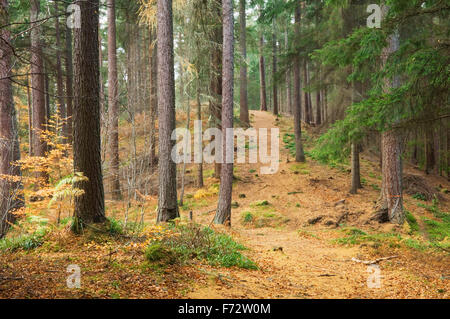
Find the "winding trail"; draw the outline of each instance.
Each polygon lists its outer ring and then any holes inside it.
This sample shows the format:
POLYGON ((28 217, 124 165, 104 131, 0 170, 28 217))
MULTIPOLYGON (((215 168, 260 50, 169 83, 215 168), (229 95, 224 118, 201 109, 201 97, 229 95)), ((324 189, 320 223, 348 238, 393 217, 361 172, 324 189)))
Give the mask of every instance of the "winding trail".
MULTIPOLYGON (((366 265, 351 261, 352 257, 367 260, 372 260, 373 251, 364 246, 345 247, 332 243, 332 239, 343 235, 336 226, 328 227, 323 224, 310 226, 307 221, 321 215, 323 220, 334 221, 347 213, 356 220, 363 214, 370 212, 375 199, 378 195, 376 190, 365 188, 358 195, 348 196, 349 180, 347 172, 339 172, 313 162, 309 162, 301 166, 304 172, 293 171, 297 164, 289 162, 287 150, 280 144, 281 152, 281 160, 279 172, 273 175, 257 175, 248 172, 257 165, 239 164, 236 173, 241 179, 234 189, 233 198, 238 201, 239 207, 232 210, 232 236, 251 249, 245 254, 258 264, 261 270, 221 269, 203 267, 199 270, 205 274, 205 279, 197 282, 186 296, 190 298, 397 298, 426 297, 449 298, 448 280, 442 280, 441 276, 448 270, 448 259, 434 264, 429 260, 404 255, 394 259, 379 263, 381 288, 369 288, 368 283, 374 270, 366 265), (278 227, 251 228, 243 226, 241 214, 250 204, 259 200, 268 200, 277 212, 285 217, 288 221, 278 227), (446 289, 446 293, 438 293, 439 289, 446 289), (346 200, 341 206, 334 203, 346 200), (240 198, 239 194, 245 194, 245 198, 240 198)), ((286 123, 280 123, 269 112, 251 111, 252 125, 255 129, 279 126, 282 144, 283 131, 291 131, 288 123, 293 121, 285 118, 286 123)), ((212 214, 201 217, 203 223, 211 220, 212 214)))

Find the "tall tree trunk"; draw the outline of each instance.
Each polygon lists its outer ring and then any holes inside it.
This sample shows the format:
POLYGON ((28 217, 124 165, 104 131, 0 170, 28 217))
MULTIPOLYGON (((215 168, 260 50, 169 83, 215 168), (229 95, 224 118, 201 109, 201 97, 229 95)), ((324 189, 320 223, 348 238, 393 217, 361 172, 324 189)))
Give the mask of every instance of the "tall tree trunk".
POLYGON ((149 73, 150 75, 150 126, 150 157, 149 161, 150 165, 150 169, 153 174, 156 163, 157 165, 156 152, 156 128, 157 108, 158 110, 157 101, 157 46, 154 32, 150 29, 150 52, 149 57, 150 59, 149 64, 151 69, 149 73))
POLYGON ((329 123, 329 119, 328 102, 328 89, 326 88, 323 89, 322 100, 324 113, 324 117, 323 118, 324 122, 329 123))
POLYGON ((382 133, 382 201, 382 209, 386 210, 388 219, 393 223, 402 224, 404 221, 403 202, 402 189, 402 171, 401 148, 401 142, 399 133, 394 130, 390 130, 382 133))
POLYGON ((359 144, 355 143, 351 143, 351 188, 350 193, 352 194, 356 194, 358 189, 363 187, 362 186, 360 176, 360 148, 359 144))
MULTIPOLYGON (((352 161, 351 170, 352 177, 351 182, 351 187, 350 194, 356 194, 358 189, 362 188, 361 180, 360 175, 360 150, 361 146, 357 141, 353 141, 351 145, 351 163, 352 161)), ((356 81, 352 83, 352 98, 351 96, 352 103, 356 103, 360 101, 362 93, 363 87, 361 82, 356 82, 356 81)))
POLYGON ((321 99, 320 90, 316 92, 316 115, 315 124, 317 125, 321 125, 322 121, 322 116, 321 103, 321 99))
POLYGON ((75 198, 75 215, 76 221, 74 230, 78 232, 91 223, 101 223, 105 221, 104 193, 101 162, 100 131, 100 96, 99 63, 98 29, 99 17, 98 13, 99 7, 99 0, 89 0, 85 1, 79 1, 75 3, 81 7, 81 28, 74 30, 74 43, 75 57, 74 62, 75 84, 74 91, 75 95, 74 106, 74 142, 74 166, 75 172, 82 172, 89 180, 76 183, 76 187, 84 191, 82 195, 75 198))
POLYGON ((111 180, 110 185, 110 190, 113 200, 120 200, 121 196, 119 168, 120 161, 119 156, 119 140, 118 119, 119 115, 118 94, 117 58, 116 39, 116 25, 115 4, 115 0, 107 0, 108 30, 108 102, 110 121, 109 134, 110 134, 108 146, 109 147, 110 167, 111 180))
POLYGON ((425 170, 426 174, 428 174, 432 173, 435 166, 435 154, 434 147, 433 132, 434 128, 430 125, 425 128, 425 161, 425 170))
POLYGON ((450 121, 448 118, 446 121, 446 141, 447 139, 446 148, 446 164, 447 180, 450 181, 450 121))
MULTIPOLYGON (((66 116, 66 110, 64 100, 64 92, 63 75, 61 57, 61 51, 60 30, 59 17, 56 17, 55 21, 56 43, 56 60, 57 82, 57 96, 58 94, 57 101, 57 125, 56 129, 61 130, 61 132, 56 132, 62 136, 64 136, 64 130, 65 124, 64 124, 66 116)), ((59 13, 58 3, 56 0, 54 4, 55 8, 55 14, 58 15, 59 13)), ((63 143, 67 143, 64 140, 63 143)))
POLYGON ((276 75, 277 71, 277 42, 275 30, 275 20, 273 24, 272 43, 272 77, 273 99, 273 112, 274 116, 279 114, 278 98, 278 91, 276 75))
MULTIPOLYGON (((286 78, 286 110, 289 114, 293 114, 292 100, 291 83, 291 71, 292 70, 288 69, 285 76, 286 78)), ((289 50, 288 33, 288 29, 286 26, 285 37, 285 48, 287 52, 289 50)))
POLYGON ((433 126, 433 137, 434 155, 435 163, 433 171, 434 174, 439 175, 440 167, 440 124, 438 120, 436 124, 436 122, 430 124, 433 126))
MULTIPOLYGON (((220 129, 222 128, 222 52, 223 40, 222 36, 223 30, 223 25, 221 9, 222 7, 222 0, 215 0, 213 9, 217 19, 217 23, 214 28, 212 38, 214 45, 212 52, 211 59, 212 70, 210 76, 210 89, 212 97, 209 104, 210 108, 210 112, 212 120, 210 124, 214 127, 220 129)), ((221 163, 215 163, 215 177, 220 179, 221 173, 221 163)))
MULTIPOLYGON (((303 91, 304 96, 304 100, 305 104, 304 111, 305 109, 304 119, 306 123, 311 124, 311 107, 310 103, 309 92, 303 91)), ((307 63, 306 59, 304 59, 303 64, 303 88, 305 88, 309 85, 308 80, 308 76, 307 63)))
POLYGON ((176 165, 171 158, 171 153, 172 149, 175 145, 171 138, 172 132, 175 128, 175 92, 174 69, 173 34, 172 0, 158 0, 157 5, 157 18, 158 26, 157 31, 158 53, 158 104, 159 126, 159 200, 158 207, 157 222, 166 222, 179 217, 179 212, 177 202, 177 190, 176 165))
POLYGON ((179 37, 178 42, 179 58, 180 56, 179 67, 179 103, 182 109, 185 110, 184 99, 184 85, 185 87, 184 80, 184 73, 182 57, 183 53, 183 40, 182 36, 183 36, 182 32, 179 32, 178 35, 179 37))
POLYGON ((267 111, 267 99, 266 86, 265 65, 265 59, 263 54, 264 42, 264 38, 262 34, 260 37, 260 60, 259 64, 260 76, 260 110, 263 111, 267 111))
POLYGON ((414 128, 413 141, 413 148, 411 156, 411 162, 413 165, 417 165, 418 163, 418 147, 417 142, 418 144, 418 128, 414 128))
MULTIPOLYGON (((20 151, 18 143, 17 125, 15 115, 15 111, 13 102, 12 83, 9 77, 12 76, 11 67, 12 69, 11 60, 12 52, 10 40, 10 33, 6 26, 0 29, 0 134, 0 175, 7 176, 20 176, 20 167, 12 163, 20 159, 20 151)), ((15 221, 14 211, 23 205, 22 197, 19 193, 21 189, 21 183, 5 178, 0 177, 0 239, 4 236, 9 228, 10 224, 15 221)), ((0 0, 0 25, 7 26, 9 22, 8 8, 8 4, 7 0, 0 0)))
POLYGON ((223 0, 223 69, 222 124, 223 157, 224 161, 222 165, 221 174, 221 180, 219 192, 219 200, 214 222, 217 224, 222 224, 231 225, 231 207, 232 193, 233 171, 233 165, 232 161, 228 161, 228 157, 233 157, 234 152, 233 141, 228 139, 226 131, 233 128, 233 81, 234 77, 233 73, 234 69, 234 39, 233 4, 233 0, 223 0))
POLYGON ((29 150, 28 154, 30 157, 33 156, 33 142, 32 135, 33 137, 32 117, 32 108, 31 95, 30 84, 31 86, 30 78, 31 77, 27 76, 27 92, 28 112, 28 126, 29 130, 28 132, 29 146, 29 150))
POLYGON ((101 26, 99 22, 98 42, 99 48, 99 71, 100 93, 100 114, 101 124, 106 126, 106 130, 107 128, 107 124, 105 125, 107 121, 106 116, 106 106, 105 99, 104 84, 102 72, 103 66, 103 51, 101 32, 100 34, 101 26))
MULTIPOLYGON (((201 124, 202 118, 202 110, 200 96, 200 81, 198 81, 197 88, 197 119, 201 124)), ((202 188, 204 187, 203 170, 203 163, 201 160, 198 164, 197 179, 198 183, 197 184, 198 188, 202 188)), ((199 143, 201 143, 201 137, 199 143)))
MULTIPOLYGON (((316 115, 315 124, 317 125, 321 125, 322 123, 322 107, 321 94, 321 90, 318 88, 316 92, 316 115)), ((317 65, 317 77, 320 82, 321 80, 321 78, 320 65, 317 65)))
MULTIPOLYGON (((296 155, 296 162, 305 162, 305 156, 303 148, 302 140, 301 121, 301 94, 300 71, 300 57, 297 53, 294 58, 294 104, 293 108, 294 116, 294 129, 295 133, 296 155)), ((295 38, 297 42, 297 46, 300 39, 300 33, 301 13, 300 2, 298 2, 295 9, 295 38)))
MULTIPOLYGON (((47 145, 45 141, 41 136, 41 132, 45 130, 46 118, 45 80, 43 59, 42 55, 41 38, 39 22, 35 22, 39 20, 40 4, 40 0, 31 0, 31 43, 31 77, 33 113, 33 155, 35 156, 44 157, 47 150, 47 145)), ((39 177, 46 178, 45 174, 39 174, 39 177)))
MULTIPOLYGON (((51 116, 52 116, 51 112, 50 89, 50 84, 48 68, 48 61, 46 64, 44 61, 44 81, 45 101, 45 124, 46 124, 45 128, 49 131, 53 131, 53 127, 49 127, 51 116)), ((47 144, 47 150, 51 149, 50 148, 47 144)))
MULTIPOLYGON (((179 206, 183 206, 184 200, 185 185, 186 169, 186 161, 183 161, 182 167, 181 186, 180 198, 179 202, 179 206)), ((187 102, 187 113, 186 130, 188 130, 189 132, 190 127, 190 123, 191 107, 190 102, 188 97, 187 102)), ((188 144, 192 142, 190 140, 186 139, 186 143, 184 146, 184 150, 188 149, 188 144)))
POLYGON ((72 145, 73 139, 73 118, 72 120, 73 112, 73 64, 72 41, 72 32, 70 27, 66 26, 66 41, 65 58, 66 80, 66 97, 67 95, 66 104, 67 102, 66 112, 67 122, 65 128, 65 135, 67 139, 68 144, 72 145))
POLYGON ((240 48, 242 59, 240 71, 240 121, 245 124, 249 125, 248 95, 247 88, 247 60, 246 37, 246 0, 239 0, 239 4, 240 30, 240 48))
MULTIPOLYGON (((381 150, 382 156, 382 185, 380 202, 381 208, 387 215, 388 220, 392 223, 403 224, 404 220, 402 185, 402 142, 398 131, 389 127, 388 126, 382 134, 381 150)), ((383 63, 385 67, 388 57, 398 50, 399 44, 399 36, 397 31, 393 31, 395 32, 390 36, 387 47, 383 49, 382 55, 383 63)), ((383 90, 387 93, 393 88, 398 87, 398 77, 392 81, 386 77, 383 90)), ((383 16, 387 16, 388 8, 385 4, 382 7, 383 16)))

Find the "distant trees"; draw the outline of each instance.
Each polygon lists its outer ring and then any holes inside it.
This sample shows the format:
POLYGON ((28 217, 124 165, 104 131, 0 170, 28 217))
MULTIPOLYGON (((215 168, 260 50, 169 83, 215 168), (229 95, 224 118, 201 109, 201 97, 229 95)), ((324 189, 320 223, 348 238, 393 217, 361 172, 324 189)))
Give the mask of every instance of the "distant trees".
POLYGON ((175 144, 171 137, 172 133, 175 128, 175 91, 174 68, 173 31, 172 0, 157 0, 157 19, 158 25, 157 29, 158 57, 157 63, 158 67, 158 104, 159 126, 159 197, 157 218, 157 222, 165 222, 179 217, 177 198, 176 164, 172 160, 171 155, 172 149, 175 144))
POLYGON ((221 172, 221 180, 219 192, 219 200, 214 222, 217 224, 231 224, 231 207, 232 193, 233 171, 233 164, 230 160, 234 155, 233 140, 233 136, 227 136, 227 129, 233 128, 233 92, 234 86, 233 82, 234 76, 234 33, 233 10, 233 0, 223 0, 222 10, 223 14, 223 75, 222 106, 222 120, 223 162, 221 172))
POLYGON ((99 39, 98 34, 99 12, 99 0, 88 0, 86 1, 79 1, 75 3, 81 7, 81 28, 74 29, 74 65, 75 81, 74 92, 75 100, 73 113, 74 137, 73 143, 74 157, 74 168, 76 172, 82 172, 89 180, 76 183, 76 187, 85 193, 75 198, 75 230, 80 231, 86 226, 93 223, 101 223, 105 221, 104 190, 103 186, 100 145, 100 93, 99 70, 99 39))
MULTIPOLYGON (((450 175, 449 161, 448 80, 444 73, 449 62, 446 47, 448 4, 438 1, 392 3, 381 29, 370 29, 365 26, 367 1, 292 1, 242 0, 166 1, 148 0, 138 1, 106 0, 108 26, 99 23, 99 0, 75 1, 81 8, 81 29, 68 28, 59 15, 65 14, 60 1, 30 0, 27 6, 10 2, 10 13, 20 23, 7 24, 7 0, 0 0, 3 8, 2 49, 1 108, 2 174, 21 174, 11 163, 18 158, 18 133, 36 163, 56 149, 41 136, 53 113, 68 119, 62 130, 50 131, 60 142, 64 136, 73 145, 75 171, 84 173, 89 181, 75 183, 85 193, 74 201, 78 229, 87 224, 105 221, 102 164, 106 164, 108 194, 117 201, 125 191, 130 203, 143 193, 143 198, 159 187, 158 221, 163 222, 178 217, 176 167, 170 156, 175 142, 170 139, 175 125, 175 87, 180 88, 180 101, 196 103, 196 118, 222 130, 233 127, 233 103, 239 104, 241 125, 249 125, 249 109, 271 110, 276 115, 293 115, 293 132, 295 136, 295 161, 306 161, 302 141, 302 125, 319 126, 315 131, 325 132, 309 155, 319 161, 351 161, 352 174, 350 192, 355 194, 361 186, 360 152, 368 150, 380 156, 383 174, 380 205, 387 218, 393 222, 402 223, 402 158, 428 174, 450 175), (119 117, 131 127, 129 144, 121 143, 122 164, 119 157, 119 117), (232 3, 239 6, 239 46, 234 53, 232 3), (28 124, 21 112, 17 129, 11 91, 18 106, 29 104, 28 124), (233 102, 233 67, 239 68, 239 92, 233 102), (108 34, 108 65, 103 60, 101 38, 108 34), (181 72, 174 78, 174 54, 181 72), (249 8, 259 19, 245 19, 249 8), (121 188, 122 173, 129 185, 121 188), (138 25, 140 18, 146 20, 147 26, 138 25), (233 53, 241 58, 234 66, 233 53), (76 46, 72 46, 72 29, 76 46), (210 107, 201 108, 206 101, 210 107)), ((231 187, 233 164, 216 162, 214 177, 221 179, 219 200, 215 222, 227 224, 230 220, 231 187)), ((195 165, 197 186, 202 187, 209 182, 203 179, 204 164, 195 165)), ((2 197, 12 199, 11 190, 21 186, 2 181, 2 197)), ((49 187, 56 182, 43 171, 36 176, 49 187)), ((2 201, 2 218, 11 214, 2 201)), ((69 150, 63 153, 66 160, 73 154, 69 150)), ((225 133, 221 145, 229 144, 225 133)))

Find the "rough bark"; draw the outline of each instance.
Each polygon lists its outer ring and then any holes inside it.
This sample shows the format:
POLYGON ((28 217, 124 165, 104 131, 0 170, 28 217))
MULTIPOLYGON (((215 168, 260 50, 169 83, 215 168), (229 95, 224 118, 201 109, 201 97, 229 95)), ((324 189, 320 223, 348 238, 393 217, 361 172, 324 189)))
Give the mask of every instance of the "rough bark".
POLYGON ((436 164, 436 159, 435 154, 436 156, 434 141, 434 129, 432 125, 430 125, 425 128, 425 172, 426 174, 430 174, 434 171, 436 164))
POLYGON ((232 193, 233 171, 233 163, 228 163, 227 158, 227 154, 234 152, 234 148, 230 147, 234 142, 227 139, 226 129, 233 128, 233 91, 234 87, 233 82, 234 77, 233 73, 234 69, 234 39, 233 4, 233 0, 223 0, 223 4, 222 8, 223 14, 223 64, 222 117, 222 128, 223 154, 224 162, 221 171, 221 180, 219 192, 219 200, 214 222, 217 224, 222 224, 231 225, 231 207, 232 193))
POLYGON ((175 92, 174 69, 173 34, 172 0, 158 0, 157 5, 157 18, 158 26, 157 31, 158 53, 158 104, 159 128, 159 198, 157 218, 157 222, 166 222, 179 217, 179 212, 177 202, 177 192, 176 165, 171 158, 171 151, 175 144, 171 139, 172 132, 175 128, 175 92))
POLYGON ((110 162, 110 173, 111 177, 110 186, 110 191, 113 200, 120 200, 122 196, 121 195, 120 183, 119 166, 120 161, 119 156, 119 133, 118 124, 119 116, 118 93, 117 59, 116 34, 115 0, 108 0, 107 3, 108 29, 108 104, 110 120, 109 118, 109 132, 109 143, 108 143, 110 162))
MULTIPOLYGON (((60 28, 59 20, 58 16, 55 20, 56 44, 56 57, 57 89, 57 110, 58 118, 57 116, 58 124, 57 130, 58 129, 62 130, 58 134, 64 135, 64 120, 66 117, 66 109, 64 101, 64 92, 63 75, 61 57, 61 51, 60 28), (62 123, 58 122, 62 120, 62 123)), ((54 4, 56 15, 60 14, 59 13, 58 3, 56 0, 54 4)), ((65 143, 67 141, 62 141, 65 143)))
MULTIPOLYGON (((197 179, 197 186, 198 188, 202 188, 204 187, 203 170, 203 164, 201 160, 199 164, 198 162, 197 179)), ((198 121, 202 121, 202 110, 200 96, 200 83, 198 83, 197 86, 197 119, 198 121)))
POLYGON ((351 188, 350 193, 352 194, 356 194, 358 189, 362 188, 360 176, 360 146, 356 143, 352 143, 351 146, 351 188))
MULTIPOLYGON (((40 0, 32 0, 31 3, 31 53, 31 75, 33 118, 33 155, 36 156, 44 157, 47 150, 47 146, 45 142, 41 137, 41 132, 45 130, 46 118, 46 108, 45 85, 44 67, 42 54, 41 39, 41 31, 38 23, 40 8, 40 0)), ((39 177, 45 177, 45 174, 39 174, 39 177)))
MULTIPOLYGON (((304 97, 304 119, 306 123, 311 124, 311 114, 312 116, 310 101, 310 97, 309 92, 303 91, 304 97)), ((307 63, 306 58, 303 62, 303 88, 307 87, 308 83, 308 74, 307 63)))
POLYGON ((240 28, 240 46, 241 56, 240 79, 240 121, 245 124, 249 125, 248 94, 247 89, 247 59, 246 36, 246 14, 245 10, 246 6, 246 0, 239 0, 239 6, 240 28))
POLYGON ((433 135, 433 130, 434 130, 432 126, 427 126, 425 129, 425 170, 426 174, 428 174, 432 173, 435 167, 436 163, 434 145, 433 135))
POLYGON ((31 77, 27 76, 27 92, 28 112, 28 130, 29 150, 28 154, 30 157, 33 156, 33 142, 32 138, 33 134, 32 121, 32 111, 31 92, 30 87, 31 85, 30 78, 31 77))
POLYGON ((316 93, 316 115, 315 124, 317 125, 321 125, 322 123, 322 111, 321 94, 319 89, 316 93))
POLYGON ((264 42, 264 38, 261 34, 260 39, 260 60, 259 64, 260 78, 260 110, 263 111, 267 111, 267 99, 266 86, 265 65, 265 59, 263 54, 264 42))
MULTIPOLYGON (((293 114, 292 100, 291 83, 291 78, 292 78, 290 69, 286 70, 285 78, 286 82, 286 110, 289 114, 293 114)), ((285 37, 285 48, 287 52, 289 49, 288 33, 288 29, 286 26, 285 37)))
MULTIPOLYGON (((399 130, 398 131, 387 126, 381 136, 382 177, 382 185, 380 201, 381 211, 385 212, 390 223, 403 224, 404 220, 402 185, 402 143, 399 130)), ((399 37, 398 32, 394 31, 394 33, 389 37, 388 46, 383 49, 382 56, 383 65, 385 65, 389 56, 397 51, 399 46, 399 37)), ((387 93, 393 88, 398 87, 398 77, 393 80, 386 78, 383 89, 387 93)), ((384 16, 387 14, 388 8, 383 4, 382 11, 384 16)))
MULTIPOLYGON (((11 61, 12 51, 10 45, 10 32, 6 27, 0 30, 0 129, 0 175, 5 175, 20 176, 20 167, 11 163, 20 159, 20 152, 18 143, 17 126, 13 101, 12 87, 12 83, 8 77, 12 76, 11 67, 11 61)), ((7 178, 0 178, 0 239, 5 235, 10 225, 15 219, 13 214, 15 210, 23 205, 23 201, 19 192, 21 188, 21 183, 12 181, 7 178)), ((9 21, 7 0, 0 0, 0 26, 8 25, 9 21)))
POLYGON ((153 174, 155 167, 157 163, 156 154, 156 132, 157 104, 157 46, 155 36, 151 29, 150 31, 150 52, 149 57, 150 59, 149 64, 151 69, 149 73, 150 77, 150 135, 150 157, 149 161, 150 165, 150 170, 153 174))
POLYGON ((382 209, 386 210, 390 222, 400 224, 404 222, 403 202, 402 185, 402 171, 401 148, 401 141, 399 135, 399 133, 394 130, 390 130, 382 133, 382 155, 383 159, 382 170, 382 200, 383 202, 382 209))
MULTIPOLYGON (((223 22, 221 10, 222 6, 222 0, 216 0, 213 8, 218 22, 214 26, 211 39, 214 44, 211 55, 211 64, 212 68, 210 76, 210 89, 212 97, 209 104, 211 117, 211 126, 220 129, 222 128, 222 56, 223 52, 222 48, 223 44, 223 40, 222 36, 223 30, 223 22)), ((214 174, 215 178, 220 178, 221 174, 221 163, 215 163, 215 172, 214 174)))
POLYGON ((86 226, 92 223, 101 223, 105 221, 104 198, 104 193, 101 162, 100 133, 100 95, 98 29, 99 17, 98 13, 99 5, 99 0, 89 0, 85 1, 79 1, 75 3, 81 7, 81 28, 74 30, 74 70, 75 76, 73 121, 74 127, 74 168, 76 172, 82 172, 89 180, 76 183, 76 187, 84 191, 82 195, 75 198, 75 230, 80 231, 86 226))
POLYGON ((450 180, 450 121, 448 118, 446 121, 446 141, 447 139, 446 148, 446 166, 447 178, 449 182, 450 180))
POLYGON ((70 28, 66 25, 66 39, 65 58, 66 80, 66 112, 67 120, 65 128, 65 135, 67 139, 67 143, 71 145, 73 141, 73 79, 73 64, 72 41, 72 32, 70 28))
MULTIPOLYGON (((356 194, 358 189, 362 188, 361 180, 360 175, 360 155, 361 145, 357 141, 353 141, 351 145, 351 175, 352 173, 351 182, 351 187, 350 194, 356 194)), ((356 81, 352 83, 352 95, 351 97, 352 103, 358 103, 361 99, 363 87, 362 83, 356 81)))
MULTIPOLYGON (((305 162, 305 158, 302 141, 301 122, 302 113, 301 104, 301 94, 300 71, 300 57, 297 53, 294 58, 294 106, 293 104, 294 122, 295 139, 296 147, 296 162, 305 162)), ((296 41, 300 41, 300 32, 301 12, 300 3, 298 3, 295 10, 295 37, 296 41)))
POLYGON ((417 165, 418 163, 418 128, 416 128, 414 129, 413 138, 413 144, 412 148, 413 148, 411 156, 411 162, 413 165, 417 165))
MULTIPOLYGON (((277 75, 277 44, 276 33, 274 32, 272 34, 272 73, 273 105, 273 112, 274 116, 279 114, 278 98, 278 91, 276 75, 277 75)), ((275 31, 275 23, 274 21, 273 26, 273 27, 275 31)))

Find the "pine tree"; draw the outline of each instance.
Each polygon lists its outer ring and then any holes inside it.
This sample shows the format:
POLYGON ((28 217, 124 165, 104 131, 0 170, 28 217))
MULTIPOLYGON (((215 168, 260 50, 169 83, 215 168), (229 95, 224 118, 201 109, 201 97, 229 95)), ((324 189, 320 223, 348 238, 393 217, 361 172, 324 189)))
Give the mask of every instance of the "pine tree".
POLYGON ((239 6, 240 28, 240 50, 242 62, 240 68, 240 121, 245 124, 249 125, 248 95, 247 77, 247 60, 246 31, 246 0, 239 0, 239 6))
POLYGON ((85 1, 79 1, 75 3, 81 7, 81 28, 74 30, 74 72, 75 76, 73 121, 74 137, 73 143, 74 159, 74 168, 76 172, 82 172, 88 180, 76 183, 75 187, 85 191, 82 195, 75 198, 75 215, 76 221, 74 231, 80 231, 91 223, 102 223, 106 220, 105 216, 104 193, 101 162, 100 133, 100 93, 99 60, 99 39, 98 34, 99 12, 99 0, 89 0, 85 1))
MULTIPOLYGON (((42 132, 46 129, 45 124, 47 123, 46 114, 47 113, 46 104, 45 76, 43 59, 41 33, 41 28, 38 21, 39 20, 40 4, 40 0, 31 0, 31 44, 31 86, 33 113, 32 111, 33 119, 32 123, 33 129, 33 148, 34 156, 44 157, 47 150, 47 146, 45 141, 42 137, 42 132)), ((42 178, 47 178, 43 172, 38 175, 42 178)))
POLYGON ((120 160, 119 157, 119 129, 118 124, 119 110, 118 101, 119 97, 118 90, 117 63, 116 34, 116 25, 115 0, 107 0, 108 30, 108 102, 110 122, 109 125, 109 144, 108 142, 110 161, 110 171, 111 177, 110 190, 113 200, 121 200, 121 195, 119 169, 120 160))
POLYGON ((234 75, 234 33, 233 10, 233 0, 223 0, 222 13, 223 11, 223 71, 222 122, 223 156, 224 162, 221 171, 221 180, 219 192, 219 200, 214 222, 217 224, 224 224, 231 225, 231 207, 232 193, 233 171, 233 163, 229 161, 227 157, 232 157, 234 154, 233 142, 227 136, 227 129, 233 129, 233 91, 234 87, 233 83, 234 75))
POLYGON ((175 144, 171 139, 172 132, 175 128, 175 92, 174 69, 173 32, 172 0, 158 0, 157 5, 157 14, 158 24, 157 31, 158 53, 158 105, 159 127, 159 196, 157 222, 166 222, 179 217, 177 198, 176 164, 172 161, 171 152, 175 144))
MULTIPOLYGON (((15 220, 14 211, 24 205, 23 204, 21 192, 22 184, 14 180, 10 180, 8 176, 21 176, 20 167, 14 163, 20 159, 20 153, 17 128, 16 114, 13 102, 11 72, 12 45, 10 41, 10 31, 4 26, 0 31, 0 132, 0 229, 0 239, 5 235, 10 225, 15 220)), ((9 22, 8 7, 8 0, 0 0, 0 25, 7 26, 9 22)))
MULTIPOLYGON (((298 53, 294 56, 294 65, 293 63, 294 71, 294 129, 295 133, 296 155, 296 162, 304 162, 305 158, 302 141, 301 120, 301 99, 300 76, 300 57, 298 53)), ((295 9, 295 37, 298 45, 300 38, 300 32, 301 12, 300 3, 298 2, 295 9)))

